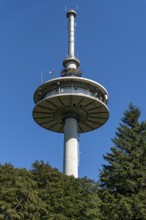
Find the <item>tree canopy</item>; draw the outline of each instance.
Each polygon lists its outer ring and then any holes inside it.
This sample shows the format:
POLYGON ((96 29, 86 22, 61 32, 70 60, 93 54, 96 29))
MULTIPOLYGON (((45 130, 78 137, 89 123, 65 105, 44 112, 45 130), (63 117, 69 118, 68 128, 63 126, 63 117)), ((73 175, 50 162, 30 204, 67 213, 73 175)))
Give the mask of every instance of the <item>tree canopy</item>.
POLYGON ((113 219, 118 220, 122 219, 127 220, 134 219, 146 219, 146 121, 140 122, 140 110, 131 103, 128 110, 124 112, 124 115, 121 121, 120 125, 117 129, 116 136, 112 140, 114 145, 111 149, 111 152, 106 154, 104 158, 108 163, 108 165, 103 165, 103 169, 100 175, 101 197, 103 202, 102 205, 103 219, 113 219))
POLYGON ((0 168, 0 219, 9 220, 27 220, 65 220, 69 219, 86 220, 98 220, 100 215, 99 210, 100 200, 98 196, 97 189, 97 184, 93 181, 87 178, 77 179, 71 176, 67 176, 61 173, 56 169, 52 168, 48 163, 40 162, 36 161, 32 166, 32 168, 29 172, 25 169, 19 169, 15 168, 10 164, 1 165, 0 168))

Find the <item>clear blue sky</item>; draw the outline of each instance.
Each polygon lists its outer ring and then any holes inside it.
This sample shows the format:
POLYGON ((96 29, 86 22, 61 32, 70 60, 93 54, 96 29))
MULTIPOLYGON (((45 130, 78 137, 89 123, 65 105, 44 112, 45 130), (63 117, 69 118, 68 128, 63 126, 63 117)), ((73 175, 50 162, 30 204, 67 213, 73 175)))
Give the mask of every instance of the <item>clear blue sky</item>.
POLYGON ((114 136, 124 111, 127 109, 130 102, 138 106, 141 110, 141 119, 146 120, 146 11, 146 0, 89 0, 11 0, 0 0, 0 86, 1 90, 0 95, 0 163, 10 162, 17 167, 25 167, 30 169, 32 163, 36 160, 48 161, 52 166, 57 168, 62 172, 63 156, 63 135, 51 132, 42 128, 35 123, 32 117, 32 111, 34 106, 33 97, 34 91, 40 84, 40 74, 43 69, 45 81, 51 78, 49 72, 54 66, 55 72, 55 77, 59 77, 62 69, 62 62, 67 53, 67 19, 65 15, 65 5, 74 9, 79 5, 76 31, 76 51, 81 62, 80 68, 83 72, 83 76, 96 81, 103 85, 109 93, 109 101, 108 106, 110 110, 110 117, 107 123, 102 127, 92 132, 82 134, 80 137, 80 158, 79 177, 87 176, 92 179, 98 179, 98 171, 105 162, 102 157, 113 145, 111 140, 114 136))

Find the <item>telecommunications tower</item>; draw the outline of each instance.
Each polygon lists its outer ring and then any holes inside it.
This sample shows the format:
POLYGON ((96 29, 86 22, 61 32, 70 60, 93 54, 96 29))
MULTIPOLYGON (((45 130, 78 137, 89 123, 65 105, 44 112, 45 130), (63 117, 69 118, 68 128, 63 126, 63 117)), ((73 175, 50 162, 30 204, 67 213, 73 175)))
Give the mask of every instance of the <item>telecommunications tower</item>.
POLYGON ((64 69, 61 72, 61 77, 52 79, 46 82, 38 87, 34 94, 34 98, 35 106, 33 112, 33 117, 36 122, 42 127, 55 132, 64 133, 64 173, 67 175, 73 175, 76 179, 78 176, 78 172, 79 142, 78 138, 80 133, 91 131, 98 128, 104 124, 108 119, 109 115, 109 111, 107 107, 108 98, 108 94, 106 90, 103 86, 96 82, 86 78, 81 77, 82 73, 79 69, 80 62, 75 56, 75 18, 77 14, 74 10, 69 10, 66 15, 68 19, 68 56, 63 62, 64 69))

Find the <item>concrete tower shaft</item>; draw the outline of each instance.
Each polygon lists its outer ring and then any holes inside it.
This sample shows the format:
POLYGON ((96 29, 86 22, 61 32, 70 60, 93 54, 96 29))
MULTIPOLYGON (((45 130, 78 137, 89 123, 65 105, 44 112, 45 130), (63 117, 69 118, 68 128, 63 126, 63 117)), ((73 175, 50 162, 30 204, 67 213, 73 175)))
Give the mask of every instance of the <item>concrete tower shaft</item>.
POLYGON ((66 118, 64 124, 64 173, 68 175, 72 175, 77 178, 78 176, 78 156, 79 152, 78 145, 79 147, 78 140, 78 124, 77 119, 73 118, 66 118))

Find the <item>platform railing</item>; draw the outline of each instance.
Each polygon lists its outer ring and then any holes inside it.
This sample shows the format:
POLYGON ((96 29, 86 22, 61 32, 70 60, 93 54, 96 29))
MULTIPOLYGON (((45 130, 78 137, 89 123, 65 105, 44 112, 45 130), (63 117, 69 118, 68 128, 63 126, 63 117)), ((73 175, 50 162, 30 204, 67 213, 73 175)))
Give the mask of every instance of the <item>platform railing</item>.
POLYGON ((83 88, 75 87, 60 87, 55 89, 54 89, 50 91, 47 93, 45 93, 47 94, 43 97, 46 98, 57 95, 62 94, 60 95, 67 94, 81 94, 96 98, 97 99, 105 103, 106 105, 107 101, 106 98, 103 93, 103 95, 102 95, 97 92, 89 91, 91 90, 83 88))

